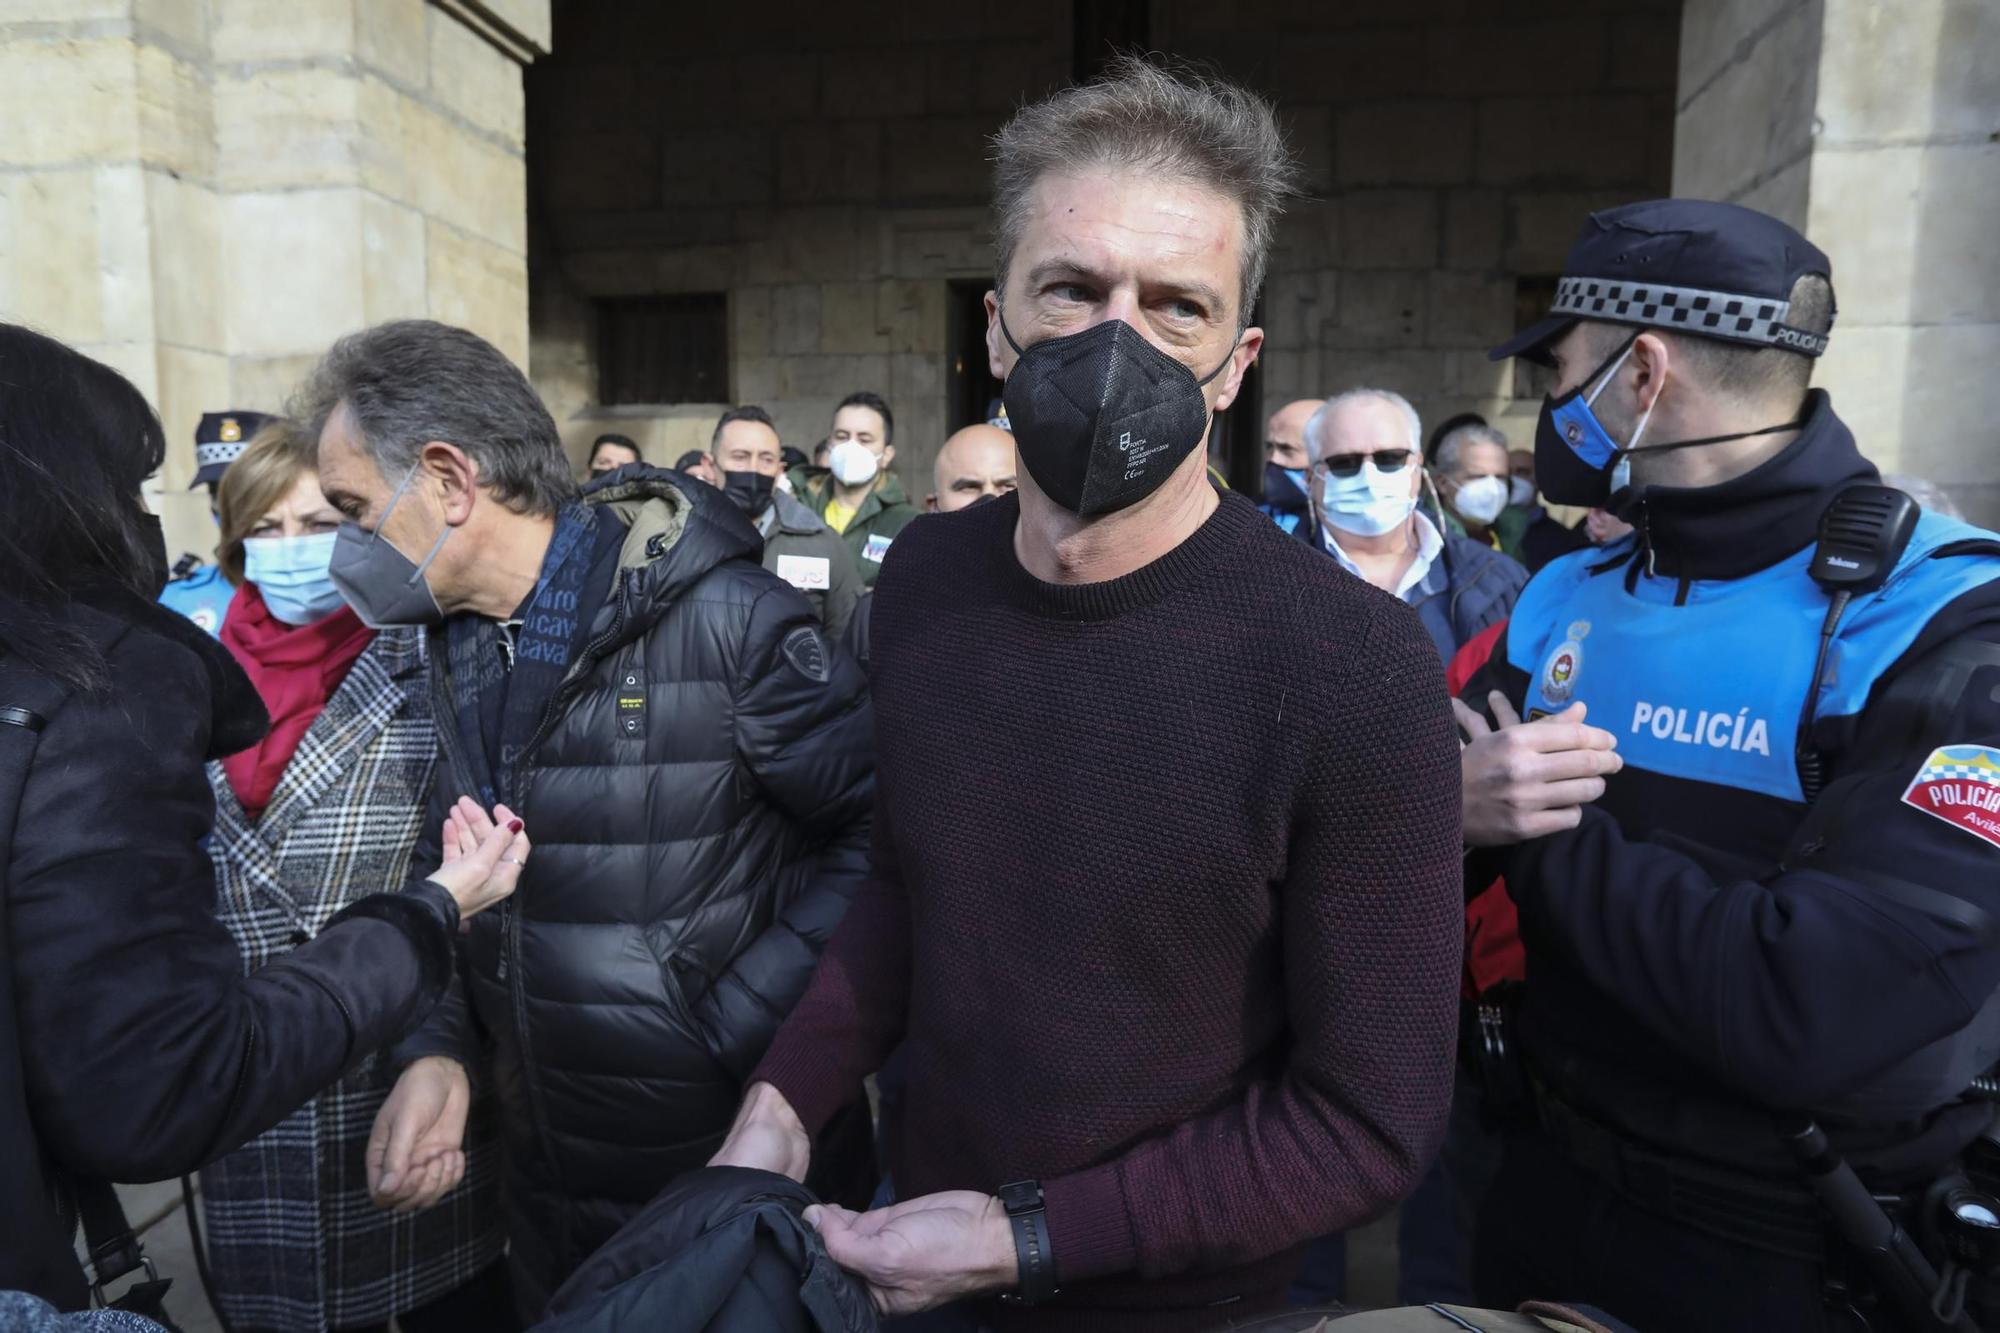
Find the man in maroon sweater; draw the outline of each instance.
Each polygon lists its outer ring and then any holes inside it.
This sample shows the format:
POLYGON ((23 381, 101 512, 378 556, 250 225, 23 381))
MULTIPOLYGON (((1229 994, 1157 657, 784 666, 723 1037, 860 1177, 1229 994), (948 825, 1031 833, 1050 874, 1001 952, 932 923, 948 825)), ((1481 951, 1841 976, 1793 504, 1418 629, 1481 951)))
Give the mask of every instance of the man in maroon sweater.
POLYGON ((1018 496, 911 524, 886 562, 872 616, 880 791, 871 869, 808 992, 766 1055, 719 1162, 804 1174, 810 1137, 902 1040, 908 1075, 891 1176, 903 1203, 862 1215, 827 1207, 813 1215, 834 1260, 867 1279, 882 1310, 899 1314, 976 1296, 967 1327, 1164 1331, 1206 1328, 1281 1302, 1302 1241, 1376 1217, 1414 1186, 1437 1143, 1450 1093, 1460 932, 1459 753, 1437 653, 1411 611, 1275 529, 1251 503, 1207 483, 1203 441, 1263 341, 1246 322, 1292 167, 1266 105, 1247 93, 1123 62, 1105 80, 1022 110, 997 138, 998 282, 988 297, 989 351, 1021 452, 1018 496))

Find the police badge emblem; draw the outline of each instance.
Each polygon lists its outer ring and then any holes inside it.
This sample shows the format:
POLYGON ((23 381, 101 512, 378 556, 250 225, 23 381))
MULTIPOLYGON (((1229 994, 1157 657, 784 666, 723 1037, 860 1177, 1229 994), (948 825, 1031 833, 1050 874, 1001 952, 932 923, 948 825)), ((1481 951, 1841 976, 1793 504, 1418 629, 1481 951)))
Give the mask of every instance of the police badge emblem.
POLYGON ((1552 651, 1542 669, 1540 683, 1541 693, 1551 704, 1564 705, 1574 696, 1577 681, 1584 659, 1583 639, 1590 633, 1590 623, 1584 619, 1570 624, 1565 641, 1552 651))

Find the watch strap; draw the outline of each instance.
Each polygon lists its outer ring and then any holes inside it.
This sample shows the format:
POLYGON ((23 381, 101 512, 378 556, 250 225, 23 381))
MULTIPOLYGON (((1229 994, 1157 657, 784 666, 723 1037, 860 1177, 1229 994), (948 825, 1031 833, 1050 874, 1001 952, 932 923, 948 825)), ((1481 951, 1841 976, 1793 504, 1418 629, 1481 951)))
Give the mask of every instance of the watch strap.
POLYGON ((1014 1292, 1003 1294, 1002 1301, 1012 1304, 1034 1305, 1049 1299, 1059 1293, 1042 1191, 1037 1181, 1022 1181, 1001 1188, 999 1197, 1012 1225, 1019 1272, 1019 1286, 1014 1292))

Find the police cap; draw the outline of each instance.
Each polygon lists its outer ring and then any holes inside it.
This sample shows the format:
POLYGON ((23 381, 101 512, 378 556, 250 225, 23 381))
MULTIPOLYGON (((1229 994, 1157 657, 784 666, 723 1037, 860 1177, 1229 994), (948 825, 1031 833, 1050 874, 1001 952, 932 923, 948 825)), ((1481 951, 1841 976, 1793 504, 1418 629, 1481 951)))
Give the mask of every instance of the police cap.
POLYGON ((1738 205, 1690 199, 1664 199, 1631 204, 1591 214, 1569 251, 1553 305, 1547 316, 1489 352, 1493 361, 1518 356, 1544 361, 1548 347, 1580 319, 1653 328, 1748 345, 1780 347, 1814 358, 1825 352, 1827 336, 1788 325, 1790 290, 1799 277, 1814 273, 1831 280, 1831 260, 1790 226, 1768 215, 1738 205))
POLYGON ((225 471, 245 449, 252 438, 272 417, 267 413, 233 410, 203 414, 195 432, 197 470, 191 488, 219 481, 225 471))

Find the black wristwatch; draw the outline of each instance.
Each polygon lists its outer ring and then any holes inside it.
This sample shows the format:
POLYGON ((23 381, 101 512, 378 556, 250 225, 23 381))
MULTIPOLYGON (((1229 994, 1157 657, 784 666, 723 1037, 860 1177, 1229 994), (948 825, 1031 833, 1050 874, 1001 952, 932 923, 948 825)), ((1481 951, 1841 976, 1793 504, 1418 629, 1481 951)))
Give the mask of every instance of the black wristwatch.
POLYGON ((1042 1189, 1037 1181, 1023 1181, 1004 1186, 997 1194, 1012 1224, 1021 1282, 1015 1291, 1003 1294, 1000 1299, 1008 1304, 1035 1305, 1058 1294, 1059 1288, 1051 1250, 1042 1189))

